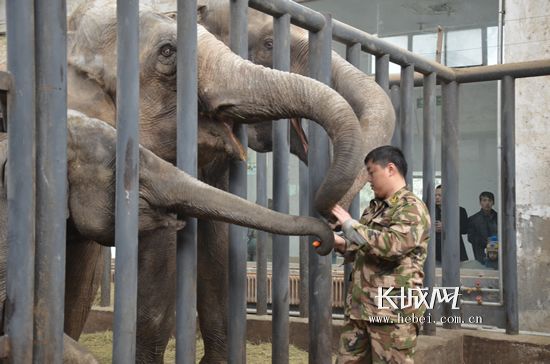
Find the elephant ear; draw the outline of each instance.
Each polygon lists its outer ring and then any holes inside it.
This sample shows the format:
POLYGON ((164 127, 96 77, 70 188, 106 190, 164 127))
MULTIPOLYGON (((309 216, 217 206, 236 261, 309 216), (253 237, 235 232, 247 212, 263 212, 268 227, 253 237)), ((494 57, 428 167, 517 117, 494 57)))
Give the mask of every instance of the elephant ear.
POLYGON ((114 99, 116 87, 116 10, 110 1, 99 11, 88 3, 84 3, 74 11, 69 20, 71 31, 69 36, 68 75, 68 106, 89 116, 100 119, 113 125, 115 121, 116 109, 114 99))
POLYGON ((208 11, 207 2, 206 0, 197 0, 197 22, 200 23, 206 18, 207 12, 208 11))
POLYGON ((68 69, 68 108, 77 110, 91 117, 102 120, 112 125, 115 125, 116 119, 116 109, 115 102, 108 92, 107 93, 99 82, 88 73, 69 64, 68 69))

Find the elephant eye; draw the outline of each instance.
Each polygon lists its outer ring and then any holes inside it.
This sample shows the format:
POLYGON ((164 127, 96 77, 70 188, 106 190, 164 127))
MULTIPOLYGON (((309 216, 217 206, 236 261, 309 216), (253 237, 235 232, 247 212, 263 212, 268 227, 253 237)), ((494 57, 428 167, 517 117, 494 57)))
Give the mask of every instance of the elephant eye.
POLYGON ((273 40, 269 38, 265 40, 264 45, 266 49, 271 50, 273 47, 273 40))
POLYGON ((171 45, 170 44, 166 44, 160 48, 160 54, 165 57, 168 58, 172 56, 176 51, 176 49, 171 45))

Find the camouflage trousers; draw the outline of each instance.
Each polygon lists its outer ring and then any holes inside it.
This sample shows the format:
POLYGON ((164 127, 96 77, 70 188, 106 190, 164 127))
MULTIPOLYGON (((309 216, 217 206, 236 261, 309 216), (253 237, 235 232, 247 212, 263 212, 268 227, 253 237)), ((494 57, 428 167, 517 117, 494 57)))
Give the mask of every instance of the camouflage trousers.
POLYGON ((345 326, 343 327, 340 339, 337 359, 335 364, 364 364, 368 363, 377 364, 387 363, 392 364, 414 364, 413 358, 415 350, 417 338, 417 328, 415 324, 371 324, 364 321, 352 320, 348 319, 345 326))

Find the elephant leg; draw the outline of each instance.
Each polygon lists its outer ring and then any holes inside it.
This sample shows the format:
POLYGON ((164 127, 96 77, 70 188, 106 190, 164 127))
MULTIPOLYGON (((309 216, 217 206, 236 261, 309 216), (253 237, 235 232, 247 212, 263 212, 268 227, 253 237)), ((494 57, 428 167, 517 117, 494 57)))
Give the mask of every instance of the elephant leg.
POLYGON ((79 339, 85 324, 100 283, 103 264, 101 245, 94 242, 80 238, 71 238, 68 239, 66 254, 66 269, 65 292, 65 314, 64 329, 65 333, 75 340, 79 339))
POLYGON ((175 325, 176 277, 176 234, 174 229, 158 229, 139 236, 138 285, 137 318, 136 353, 136 363, 162 363, 165 350, 175 325))
POLYGON ((198 283, 197 287, 199 323, 205 349, 205 354, 200 364, 227 363, 227 310, 228 288, 227 272, 228 258, 228 224, 212 221, 199 220, 198 227, 198 239, 199 243, 198 256, 198 283))

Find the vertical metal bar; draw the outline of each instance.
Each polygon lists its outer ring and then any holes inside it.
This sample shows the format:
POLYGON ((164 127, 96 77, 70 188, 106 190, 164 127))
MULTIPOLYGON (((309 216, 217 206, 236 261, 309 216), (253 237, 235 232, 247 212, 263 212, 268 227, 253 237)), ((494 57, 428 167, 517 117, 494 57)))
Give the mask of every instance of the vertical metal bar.
POLYGON ((487 31, 487 27, 482 27, 482 65, 488 65, 488 48, 487 31))
MULTIPOLYGON (((458 201, 459 155, 458 140, 459 136, 458 127, 458 86, 456 82, 442 84, 442 116, 442 135, 441 139, 442 155, 442 223, 444 227, 442 235, 442 287, 460 287, 460 272, 459 265, 460 261, 459 250, 459 245, 456 240, 459 235, 459 205, 458 201)), ((460 316, 460 310, 453 310, 450 302, 443 305, 443 316, 460 316)), ((445 322, 442 327, 453 329, 460 328, 460 323, 453 323, 445 322)))
MULTIPOLYGON (((289 335, 289 237, 285 235, 273 235, 272 302, 272 363, 279 364, 288 363, 289 335)), ((290 150, 289 139, 289 125, 288 120, 277 120, 273 126, 273 198, 274 210, 288 215, 289 209, 289 174, 288 170, 290 150)), ((280 17, 273 19, 274 31, 274 41, 273 56, 274 68, 284 71, 290 71, 290 14, 285 14, 280 17)))
MULTIPOLYGON (((423 118, 423 191, 424 201, 428 208, 430 213, 430 219, 432 222, 430 230, 430 242, 428 246, 428 253, 424 267, 425 278, 424 279, 424 286, 430 289, 434 287, 435 283, 435 223, 435 183, 435 151, 436 135, 435 131, 436 117, 436 74, 432 73, 424 76, 423 96, 424 100, 423 118)), ((427 309, 425 315, 427 317, 431 317, 430 321, 427 319, 424 324, 424 333, 428 335, 435 335, 436 329, 433 310, 427 309)))
MULTIPOLYGON (((229 225, 229 249, 228 253, 229 267, 229 284, 228 319, 228 343, 229 363, 236 364, 245 363, 246 359, 246 263, 247 256, 246 232, 244 228, 234 225, 229 225)), ((230 28, 230 43, 232 51, 247 60, 248 39, 247 20, 248 0, 230 0, 231 21, 230 28)), ((247 183, 246 169, 247 165, 246 161, 233 161, 230 168, 229 179, 229 192, 246 199, 247 183)), ((246 150, 248 144, 245 125, 235 125, 234 132, 236 136, 246 150)))
MULTIPOLYGON (((259 230, 257 232, 257 241, 256 278, 257 296, 256 303, 257 315, 267 315, 267 236, 268 238, 267 232, 259 230)), ((256 165, 257 181, 256 185, 257 191, 257 204, 267 208, 267 178, 266 153, 256 153, 256 165)))
MULTIPOLYGON (((389 64, 389 57, 385 60, 382 59, 385 57, 379 57, 377 58, 377 71, 376 76, 377 82, 383 83, 388 82, 385 86, 389 85, 389 75, 387 71, 389 64), (386 67, 386 72, 378 74, 378 70, 383 69, 386 67), (384 74, 388 76, 384 80, 384 74)), ((356 43, 350 46, 347 46, 346 51, 346 58, 348 62, 358 68, 360 67, 361 43, 356 43)), ((343 302, 346 302, 346 296, 348 292, 350 284, 350 277, 352 269, 352 263, 348 263, 344 265, 344 281, 343 302)), ((349 212, 354 219, 359 219, 361 213, 360 208, 360 191, 354 198, 349 208, 349 212)))
POLYGON ((100 306, 105 307, 110 306, 111 302, 111 296, 110 292, 111 288, 111 258, 112 260, 111 251, 111 247, 102 247, 103 261, 103 269, 101 287, 101 293, 100 306))
POLYGON ((390 91, 389 84, 389 54, 386 54, 382 56, 376 56, 375 81, 382 87, 385 92, 389 95, 390 91))
MULTIPOLYGON (((300 236, 300 250, 299 254, 300 266, 300 317, 309 317, 309 245, 310 237, 306 236, 300 236)), ((299 189, 300 193, 299 200, 299 212, 300 216, 309 216, 309 175, 308 166, 300 160, 299 165, 299 189)), ((302 120, 302 125, 305 133, 308 134, 308 120, 302 120)))
POLYGON ((413 142, 414 125, 413 120, 414 107, 413 103, 414 83, 414 66, 411 65, 401 67, 401 81, 400 85, 401 97, 400 103, 401 107, 400 113, 401 131, 401 148, 409 166, 406 180, 408 187, 412 190, 413 184, 412 186, 413 180, 412 175, 414 162, 412 142, 413 142))
POLYGON ((391 141, 391 145, 392 145, 401 149, 401 121, 400 116, 401 108, 400 91, 400 87, 396 85, 392 85, 390 92, 390 97, 393 105, 396 118, 396 122, 394 132, 391 141))
POLYGON ((139 140, 138 132, 139 110, 139 2, 135 0, 117 0, 117 132, 116 167, 115 240, 116 244, 115 295, 115 323, 113 339, 113 363, 129 363, 135 361, 136 311, 137 293, 138 227, 138 218, 139 156, 138 152, 139 140))
POLYGON ((32 363, 33 327, 35 225, 35 158, 34 151, 35 129, 35 94, 34 9, 32 0, 6 1, 8 71, 13 75, 13 87, 8 94, 8 123, 9 127, 7 171, 8 229, 7 289, 6 312, 6 332, 10 341, 10 363, 32 363))
MULTIPOLYGON (((331 290, 332 286, 331 269, 331 255, 320 257, 310 246, 309 265, 310 303, 309 310, 309 364, 322 364, 331 362, 332 348, 332 305, 331 290)), ((314 196, 329 166, 330 155, 328 138, 325 132, 316 124, 310 122, 309 129, 310 150, 317 152, 308 154, 309 171, 310 215, 319 217, 319 213, 313 209, 314 196)), ((332 20, 330 15, 326 15, 326 24, 322 31, 315 33, 309 32, 310 53, 309 58, 310 73, 311 77, 330 85, 331 77, 331 60, 332 20)))
MULTIPOLYGON (((196 0, 178 0, 177 27, 178 50, 177 61, 178 72, 177 79, 177 166, 193 177, 197 177, 197 134, 198 126, 197 121, 198 115, 197 102, 197 45, 196 0)), ((197 220, 193 218, 187 218, 185 228, 178 233, 177 246, 177 286, 176 309, 176 363, 195 363, 196 351, 196 313, 197 291, 197 220)))
POLYGON ((36 227, 35 286, 34 348, 33 359, 34 363, 61 363, 63 359, 65 269, 67 174, 67 78, 66 5, 64 0, 57 0, 48 2, 35 1, 36 100, 36 227))
POLYGON ((515 169, 515 79, 509 76, 505 76, 502 80, 502 100, 501 104, 502 116, 501 139, 502 143, 501 164, 501 176, 503 216, 502 220, 503 224, 502 248, 503 256, 502 263, 504 304, 506 308, 506 334, 519 334, 518 307, 517 268, 516 225, 516 200, 515 169))

